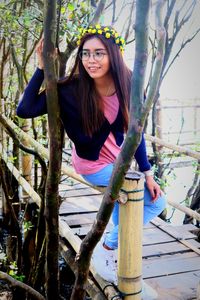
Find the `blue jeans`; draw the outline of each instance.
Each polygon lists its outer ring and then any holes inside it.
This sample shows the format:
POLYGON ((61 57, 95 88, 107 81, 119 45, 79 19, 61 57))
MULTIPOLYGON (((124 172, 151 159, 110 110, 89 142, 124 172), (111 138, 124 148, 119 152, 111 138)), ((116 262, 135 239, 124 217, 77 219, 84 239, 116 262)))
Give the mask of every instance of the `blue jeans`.
MULTIPOLYGON (((157 200, 156 202, 151 202, 151 197, 150 193, 148 189, 145 184, 144 189, 144 216, 143 223, 144 225, 151 221, 154 217, 158 216, 164 209, 166 205, 166 201, 164 196, 160 196, 157 200)), ((82 175, 83 178, 90 183, 97 186, 108 186, 109 182, 112 172, 113 168, 113 164, 110 164, 105 167, 96 173, 87 175, 82 175)), ((111 232, 107 234, 105 240, 105 244, 109 247, 113 249, 117 249, 118 247, 118 235, 119 213, 119 204, 116 200, 112 214, 112 219, 114 226, 114 227, 111 232)))

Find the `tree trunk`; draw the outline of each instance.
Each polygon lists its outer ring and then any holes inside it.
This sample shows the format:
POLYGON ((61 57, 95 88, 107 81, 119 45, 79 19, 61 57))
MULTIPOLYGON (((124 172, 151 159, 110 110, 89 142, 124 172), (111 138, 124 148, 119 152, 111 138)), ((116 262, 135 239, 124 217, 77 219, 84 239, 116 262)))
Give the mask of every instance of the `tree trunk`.
POLYGON ((56 0, 46 0, 45 3, 44 36, 44 48, 43 53, 44 63, 45 85, 46 89, 47 103, 48 119, 49 127, 50 149, 49 169, 48 171, 45 195, 45 209, 46 231, 46 294, 48 300, 54 300, 59 298, 59 288, 58 255, 59 253, 58 242, 58 187, 60 178, 61 160, 62 145, 61 134, 60 112, 58 100, 57 87, 57 80, 55 64, 55 53, 56 31, 56 0))

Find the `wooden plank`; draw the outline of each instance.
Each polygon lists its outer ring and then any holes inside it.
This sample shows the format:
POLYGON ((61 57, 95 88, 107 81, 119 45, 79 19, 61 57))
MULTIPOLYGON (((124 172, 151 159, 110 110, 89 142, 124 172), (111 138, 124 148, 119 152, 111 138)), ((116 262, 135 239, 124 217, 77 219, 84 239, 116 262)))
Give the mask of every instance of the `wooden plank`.
POLYGON ((188 252, 190 253, 176 254, 172 255, 174 256, 165 256, 158 258, 151 258, 143 260, 143 273, 145 277, 146 278, 150 278, 160 276, 167 276, 170 274, 174 274, 187 272, 200 270, 200 256, 193 252, 188 252))
POLYGON ((68 177, 64 176, 62 176, 59 187, 59 190, 65 189, 71 191, 69 190, 84 189, 88 187, 89 186, 87 186, 84 184, 77 181, 72 183, 71 184, 68 180, 68 177))
MULTIPOLYGON (((178 241, 174 241, 170 243, 157 244, 151 245, 144 245, 143 250, 143 258, 147 258, 151 256, 153 256, 170 255, 181 252, 186 252, 191 251, 190 249, 179 242, 178 241)), ((189 241, 191 245, 199 249, 200 247, 200 243, 193 239, 189 240, 189 241)))
POLYGON ((147 258, 151 256, 172 255, 171 254, 179 253, 180 252, 189 251, 189 249, 183 245, 178 242, 170 242, 172 243, 168 243, 149 245, 143 247, 143 258, 147 258))
POLYGON ((101 196, 97 195, 93 196, 85 196, 77 198, 72 198, 62 201, 59 211, 60 214, 77 213, 81 212, 94 211, 98 211, 99 208, 101 203, 101 196))
MULTIPOLYGON (((170 255, 182 252, 187 252, 190 250, 179 242, 171 242, 173 243, 156 244, 147 246, 143 246, 143 259, 146 259, 153 256, 170 255)), ((88 225, 83 225, 80 227, 78 227, 72 228, 73 233, 79 235, 77 236, 83 237, 88 233, 92 226, 92 224, 88 225)), ((189 241, 196 247, 199 247, 200 249, 200 243, 194 240, 189 241)), ((109 223, 106 228, 105 232, 109 232, 113 227, 114 226, 110 223, 109 223)))
MULTIPOLYGON (((155 289, 157 291, 158 295, 158 300, 187 300, 196 299, 196 292, 197 286, 200 281, 200 271, 196 271, 194 272, 190 272, 173 275, 168 275, 166 276, 153 278, 145 280, 145 282, 155 289)), ((150 300, 148 299, 144 297, 143 300, 150 300)))
POLYGON ((67 198, 76 197, 89 196, 87 195, 91 196, 100 195, 101 199, 103 197, 101 193, 99 191, 95 191, 90 188, 81 189, 71 190, 65 190, 64 188, 61 190, 59 190, 59 194, 63 197, 67 198))
POLYGON ((180 242, 191 250, 192 250, 199 255, 200 255, 200 249, 198 247, 194 246, 189 242, 191 241, 185 240, 181 240, 180 242))
POLYGON ((165 222, 159 218, 154 218, 156 219, 152 220, 150 226, 146 226, 144 227, 144 231, 146 230, 150 230, 155 229, 155 227, 168 234, 175 239, 180 240, 191 239, 196 238, 196 235, 190 232, 190 231, 194 230, 193 231, 197 228, 192 224, 188 224, 179 226, 169 225, 165 222))
MULTIPOLYGON (((143 244, 145 245, 149 245, 163 243, 175 241, 175 239, 159 229, 160 228, 155 227, 153 228, 146 228, 143 232, 143 244)), ((158 246, 159 248, 159 245, 158 246)))
MULTIPOLYGON (((84 237, 90 230, 92 226, 92 224, 90 225, 84 225, 81 227, 72 228, 73 233, 79 236, 80 237, 84 237)), ((107 228, 106 226, 105 233, 111 232, 109 231, 112 229, 113 225, 110 223, 108 223, 107 228)))
POLYGON ((175 238, 179 240, 186 239, 195 238, 197 237, 188 230, 190 230, 194 229, 195 226, 191 224, 187 224, 189 225, 175 226, 170 225, 164 226, 160 226, 159 228, 167 233, 171 235, 175 238))
POLYGON ((92 224, 94 220, 96 217, 96 213, 91 213, 87 214, 84 214, 64 216, 61 217, 69 226, 73 227, 77 226, 79 227, 83 225, 85 225, 92 224))
POLYGON ((167 224, 165 221, 158 217, 156 217, 146 225, 145 224, 145 228, 149 228, 153 227, 154 228, 156 226, 162 226, 163 224, 163 226, 167 224))

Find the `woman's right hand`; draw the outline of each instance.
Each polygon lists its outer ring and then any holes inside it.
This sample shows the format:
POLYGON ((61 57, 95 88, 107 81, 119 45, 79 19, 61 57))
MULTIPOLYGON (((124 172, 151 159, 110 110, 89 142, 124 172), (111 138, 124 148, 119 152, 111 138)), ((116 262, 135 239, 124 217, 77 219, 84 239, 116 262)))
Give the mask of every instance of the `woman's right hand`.
POLYGON ((43 51, 44 37, 42 37, 39 41, 36 47, 36 51, 38 62, 38 68, 40 69, 44 69, 44 65, 42 53, 43 51))

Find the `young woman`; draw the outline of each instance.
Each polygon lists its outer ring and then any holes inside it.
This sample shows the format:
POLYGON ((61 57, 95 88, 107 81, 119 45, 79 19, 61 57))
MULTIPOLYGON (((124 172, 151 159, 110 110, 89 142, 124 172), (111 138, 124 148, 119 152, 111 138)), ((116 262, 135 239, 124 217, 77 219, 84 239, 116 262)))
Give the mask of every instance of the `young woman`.
MULTIPOLYGON (((80 34, 78 50, 74 66, 71 72, 70 76, 58 83, 58 92, 61 111, 61 118, 67 134, 73 143, 72 160, 74 169, 80 174, 89 182, 97 186, 107 186, 109 182, 115 161, 120 151, 128 125, 128 113, 130 94, 131 72, 125 64, 123 59, 124 41, 113 28, 97 25, 87 29, 83 29, 80 34)), ((141 142, 135 154, 135 158, 141 172, 145 173, 144 212, 144 225, 152 219, 160 214, 165 207, 165 200, 161 193, 160 187, 154 180, 150 164, 147 158, 145 142, 143 135, 141 142)), ((42 55, 43 42, 41 40, 37 48, 38 62, 38 67, 25 90, 17 109, 17 115, 22 118, 33 118, 41 115, 47 113, 45 92, 39 93, 40 88, 44 78, 42 55)), ((114 226, 112 231, 104 237, 96 247, 93 256, 93 262, 98 273, 107 280, 116 283, 117 277, 116 272, 116 255, 115 250, 118 246, 118 204, 116 201, 112 217, 114 226)))

